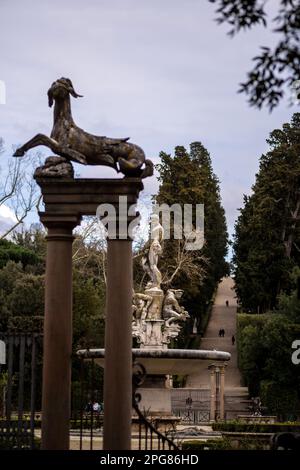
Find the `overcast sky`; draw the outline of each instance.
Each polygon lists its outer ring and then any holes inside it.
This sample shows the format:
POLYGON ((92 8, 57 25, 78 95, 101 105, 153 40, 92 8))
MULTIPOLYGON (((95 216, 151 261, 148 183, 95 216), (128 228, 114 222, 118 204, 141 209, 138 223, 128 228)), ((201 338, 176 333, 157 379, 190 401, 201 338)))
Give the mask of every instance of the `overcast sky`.
MULTIPOLYGON (((231 39, 226 34, 229 26, 218 26, 215 22, 214 5, 204 0, 0 0, 0 45, 1 49, 0 78, 6 85, 6 105, 0 105, 0 134, 4 139, 8 150, 12 144, 23 143, 40 131, 49 135, 52 127, 52 112, 47 105, 47 90, 53 81, 62 76, 71 78, 75 88, 84 98, 72 100, 73 115, 76 123, 86 130, 96 134, 117 137, 130 136, 132 141, 142 146, 148 157, 157 162, 159 151, 172 152, 176 145, 188 146, 191 141, 201 140, 211 154, 214 170, 221 182, 221 193, 231 233, 244 193, 249 193, 258 167, 258 159, 267 148, 265 141, 270 131, 288 121, 296 109, 283 103, 271 114, 266 110, 259 111, 249 107, 245 96, 237 93, 238 86, 252 66, 251 59, 258 51, 259 45, 271 45, 275 42, 272 35, 260 27, 231 39)), ((145 180, 145 191, 154 193, 157 189, 156 178, 145 180)), ((95 168, 76 167, 82 177, 95 176, 95 168)), ((113 170, 98 167, 97 176, 113 176, 113 170)), ((7 155, 2 158, 2 167, 7 155)))

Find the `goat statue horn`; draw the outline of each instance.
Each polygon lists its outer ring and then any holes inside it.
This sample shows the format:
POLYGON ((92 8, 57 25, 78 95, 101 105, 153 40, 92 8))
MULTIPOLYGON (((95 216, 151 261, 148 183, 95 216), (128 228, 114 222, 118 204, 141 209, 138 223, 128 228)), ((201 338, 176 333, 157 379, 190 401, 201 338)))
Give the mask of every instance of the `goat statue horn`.
POLYGON ((77 94, 74 89, 73 87, 69 87, 68 90, 71 95, 76 98, 81 97, 83 97, 83 95, 77 94))

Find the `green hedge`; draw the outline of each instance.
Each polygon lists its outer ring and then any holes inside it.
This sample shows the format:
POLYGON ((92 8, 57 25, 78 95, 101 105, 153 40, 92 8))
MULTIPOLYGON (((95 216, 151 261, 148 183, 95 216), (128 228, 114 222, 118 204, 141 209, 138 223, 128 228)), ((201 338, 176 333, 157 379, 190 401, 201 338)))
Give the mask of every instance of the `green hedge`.
POLYGON ((285 387, 273 381, 268 380, 264 380, 260 382, 260 393, 261 399, 263 403, 272 414, 276 414, 280 420, 291 419, 299 414, 298 409, 299 411, 299 403, 297 390, 295 388, 285 387), (296 410, 292 413, 291 417, 291 410, 296 410))
MULTIPOLYGON (((100 417, 94 416, 93 421, 93 428, 98 430, 99 426, 103 426, 103 415, 100 415, 100 417)), ((70 429, 79 429, 81 428, 81 424, 80 419, 75 420, 71 418, 70 423, 70 429)), ((91 427, 91 419, 85 420, 87 419, 83 418, 82 427, 84 429, 90 429, 91 427)), ((35 420, 34 423, 34 429, 40 429, 41 427, 41 420, 35 420)), ((17 422, 19 420, 16 418, 12 418, 11 421, 17 422)), ((1 426, 1 421, 6 421, 6 419, 0 418, 0 424, 1 426)), ((29 418, 27 419, 23 419, 23 421, 28 421, 31 419, 29 418)))
MULTIPOLYGON (((7 450, 31 450, 29 445, 27 444, 20 444, 20 446, 18 447, 10 440, 0 439, 0 451, 7 450)), ((41 439, 38 438, 34 438, 34 450, 40 450, 41 444, 41 439)))
POLYGON ((246 329, 245 333, 251 334, 251 330, 249 332, 249 328, 252 329, 253 331, 253 336, 258 339, 258 333, 263 327, 266 323, 269 318, 271 318, 270 314, 249 314, 241 313, 237 315, 237 323, 236 334, 237 344, 238 362, 238 366, 240 370, 247 385, 249 377, 247 377, 249 373, 249 365, 248 361, 251 360, 246 353, 246 346, 245 341, 248 339, 245 337, 244 330, 246 329))
MULTIPOLYGON (((99 419, 95 417, 94 416, 93 423, 93 429, 98 429, 103 426, 103 416, 101 415, 99 419)), ((81 428, 81 424, 80 420, 76 420, 76 421, 71 419, 70 422, 70 429, 79 429, 81 428)), ((86 421, 84 418, 82 424, 82 429, 90 429, 91 427, 91 421, 86 421)))
POLYGON ((251 437, 250 439, 246 434, 245 437, 239 438, 237 446, 231 438, 225 437, 218 439, 209 439, 205 442, 198 440, 185 441, 182 445, 182 450, 197 451, 202 451, 209 450, 213 451, 224 450, 254 450, 265 449, 265 445, 258 439, 251 437))
POLYGON ((239 331, 240 331, 244 328, 250 324, 257 326, 263 326, 267 320, 271 318, 273 314, 268 313, 262 314, 251 314, 241 313, 237 315, 237 326, 239 331))
MULTIPOLYGON (((41 420, 39 419, 35 419, 34 422, 34 428, 36 429, 40 429, 41 427, 41 420)), ((13 422, 18 422, 18 418, 16 417, 12 417, 10 420, 11 424, 13 422)), ((23 423, 24 421, 28 422, 28 426, 29 425, 30 419, 29 415, 28 417, 23 417, 23 423)), ((7 422, 6 418, 0 418, 0 427, 2 422, 7 422)))
POLYGON ((271 424, 263 423, 255 423, 257 424, 246 423, 239 421, 226 421, 228 422, 213 423, 212 427, 214 431, 232 432, 255 433, 267 433, 290 432, 300 432, 300 422, 294 423, 289 422, 283 423, 275 423, 271 424))
POLYGON ((184 450, 200 451, 201 450, 231 450, 232 448, 231 442, 226 438, 221 438, 219 439, 209 439, 206 441, 194 440, 188 441, 184 441, 182 444, 181 449, 184 450))
POLYGON ((296 416, 300 406, 299 382, 300 378, 300 369, 292 363, 291 356, 293 351, 291 346, 294 340, 300 338, 300 325, 290 321, 286 315, 271 312, 264 314, 238 314, 237 319, 237 341, 238 365, 242 375, 244 384, 248 387, 250 396, 261 396, 262 404, 267 407, 267 414, 275 414, 283 421, 291 420, 291 416, 296 416))

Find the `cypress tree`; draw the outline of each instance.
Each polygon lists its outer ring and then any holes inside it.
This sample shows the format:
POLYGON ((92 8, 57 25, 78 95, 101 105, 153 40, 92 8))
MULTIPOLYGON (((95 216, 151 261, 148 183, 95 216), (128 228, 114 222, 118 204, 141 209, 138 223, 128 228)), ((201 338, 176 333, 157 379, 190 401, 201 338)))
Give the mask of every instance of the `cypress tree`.
POLYGON ((291 286, 291 279, 290 274, 295 266, 299 266, 300 256, 300 234, 299 230, 300 202, 300 113, 293 116, 290 124, 284 124, 282 128, 274 130, 267 141, 270 146, 270 150, 266 154, 261 156, 259 169, 253 189, 253 195, 244 198, 244 205, 240 212, 236 225, 234 247, 234 258, 237 293, 245 310, 251 312, 263 312, 276 307, 279 293, 290 292, 291 286))
MULTIPOLYGON (((227 235, 225 215, 224 210, 221 204, 219 182, 213 171, 210 155, 201 142, 193 142, 190 146, 190 153, 182 146, 177 146, 173 156, 164 152, 160 153, 161 162, 158 166, 160 187, 155 201, 159 204, 165 203, 170 205, 177 203, 181 205, 190 204, 194 207, 198 204, 204 204, 204 233, 205 243, 202 249, 193 252, 193 262, 197 269, 203 273, 200 281, 198 277, 181 271, 172 282, 172 286, 184 289, 185 306, 191 315, 198 318, 201 324, 201 318, 205 313, 214 291, 219 281, 227 272, 227 265, 225 258, 227 251, 227 235)), ((176 257, 177 241, 172 239, 165 242, 163 257, 161 265, 161 270, 167 269, 168 264, 176 257)))

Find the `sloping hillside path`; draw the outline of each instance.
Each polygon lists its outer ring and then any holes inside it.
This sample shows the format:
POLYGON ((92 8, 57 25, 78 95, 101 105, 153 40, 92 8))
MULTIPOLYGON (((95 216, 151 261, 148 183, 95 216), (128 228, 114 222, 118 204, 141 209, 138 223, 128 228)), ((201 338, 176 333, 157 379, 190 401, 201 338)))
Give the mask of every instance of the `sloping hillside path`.
MULTIPOLYGON (((232 278, 228 277, 224 277, 219 284, 214 304, 212 310, 210 319, 204 336, 202 339, 200 348, 206 350, 216 350, 230 352, 231 358, 226 368, 225 375, 225 388, 231 388, 240 387, 241 381, 241 376, 237 364, 237 354, 236 343, 232 345, 232 336, 236 336, 236 325, 237 305, 234 288, 234 282, 232 278), (219 329, 225 329, 225 334, 223 338, 219 336, 219 329), (225 305, 228 300, 228 306, 225 305)), ((199 374, 187 377, 186 388, 204 388, 209 386, 209 375, 206 363, 199 370, 199 374)))

